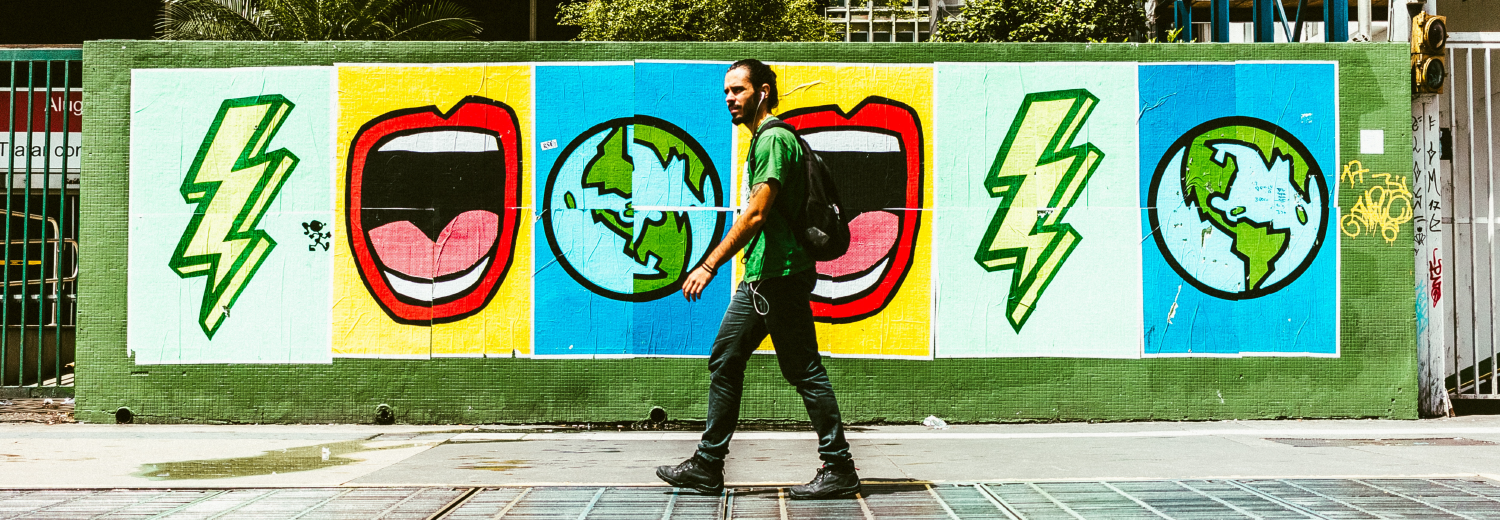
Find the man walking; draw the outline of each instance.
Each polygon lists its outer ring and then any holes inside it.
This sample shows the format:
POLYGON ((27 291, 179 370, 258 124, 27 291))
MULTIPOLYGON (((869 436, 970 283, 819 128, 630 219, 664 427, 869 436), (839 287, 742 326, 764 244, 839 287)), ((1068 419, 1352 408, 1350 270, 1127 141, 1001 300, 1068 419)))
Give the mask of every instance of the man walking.
POLYGON ((768 113, 778 105, 775 73, 759 60, 745 59, 732 64, 725 76, 725 100, 733 123, 754 132, 746 171, 750 188, 747 205, 726 236, 687 277, 683 287, 684 298, 695 302, 723 264, 748 245, 744 260, 745 275, 728 306, 710 355, 709 368, 711 373, 706 428, 695 455, 678 465, 658 467, 656 475, 672 485, 712 493, 722 492, 724 459, 738 419, 746 361, 769 333, 782 374, 799 392, 819 438, 819 454, 824 463, 810 483, 790 489, 791 498, 828 498, 852 495, 861 488, 843 431, 839 410, 830 380, 820 358, 810 302, 815 280, 814 264, 794 237, 792 224, 801 215, 806 197, 806 171, 802 161, 804 153, 795 135, 785 128, 767 128, 776 118, 768 113))

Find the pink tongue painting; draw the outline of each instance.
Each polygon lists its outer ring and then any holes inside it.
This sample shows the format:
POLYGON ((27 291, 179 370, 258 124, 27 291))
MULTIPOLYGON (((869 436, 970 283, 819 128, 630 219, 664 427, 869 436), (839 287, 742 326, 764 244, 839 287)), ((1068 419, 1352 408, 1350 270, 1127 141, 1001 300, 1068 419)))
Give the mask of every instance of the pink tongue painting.
POLYGON ((458 272, 472 266, 490 251, 497 238, 499 226, 499 215, 488 211, 475 210, 462 213, 448 223, 434 243, 422 231, 409 221, 392 222, 369 231, 372 246, 377 256, 387 267, 407 276, 423 279, 431 279, 458 272))
POLYGON ((820 274, 831 277, 838 277, 863 272, 877 263, 889 253, 898 239, 900 218, 895 214, 884 211, 870 211, 859 215, 849 222, 851 238, 851 245, 845 255, 830 261, 817 263, 816 271, 820 274))

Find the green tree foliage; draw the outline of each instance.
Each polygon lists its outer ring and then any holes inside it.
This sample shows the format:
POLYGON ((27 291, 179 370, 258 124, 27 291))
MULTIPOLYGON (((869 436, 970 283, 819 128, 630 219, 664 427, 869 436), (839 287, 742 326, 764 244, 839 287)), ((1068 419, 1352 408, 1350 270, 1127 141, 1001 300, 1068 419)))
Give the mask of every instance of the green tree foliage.
POLYGON ((582 27, 578 40, 592 41, 838 41, 834 25, 826 21, 818 10, 822 3, 817 0, 576 0, 560 7, 559 25, 582 27))
POLYGON ((164 0, 164 9, 157 26, 159 39, 182 40, 473 40, 482 29, 465 8, 448 0, 164 0))
POLYGON ((960 16, 941 22, 932 40, 947 42, 1061 42, 1124 41, 1137 37, 1146 31, 1146 19, 1144 11, 1136 0, 971 0, 962 7, 960 16))

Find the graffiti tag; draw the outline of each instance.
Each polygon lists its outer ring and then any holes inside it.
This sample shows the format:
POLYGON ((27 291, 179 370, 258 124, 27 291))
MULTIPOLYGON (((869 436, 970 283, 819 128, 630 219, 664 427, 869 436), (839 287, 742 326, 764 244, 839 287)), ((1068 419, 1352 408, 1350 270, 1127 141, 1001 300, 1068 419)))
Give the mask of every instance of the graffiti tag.
POLYGON ((1442 264, 1438 249, 1434 247, 1432 256, 1428 261, 1428 266, 1430 285, 1430 295, 1432 303, 1435 306, 1439 301, 1442 295, 1442 286, 1441 282, 1442 264))
POLYGON ((1007 318, 1018 333, 1036 307, 1037 301, 1082 238, 1072 225, 1061 222, 1105 156, 1103 152, 1089 142, 1069 147, 1098 102, 1098 98, 1085 89, 1027 94, 983 183, 988 194, 1001 200, 974 258, 987 271, 1014 270, 1007 306, 1007 318), (1028 211, 1010 211, 1016 201, 1051 201, 1056 206, 1028 211))
POLYGON ((308 246, 308 251, 316 251, 320 246, 323 251, 327 251, 330 246, 331 231, 326 231, 330 225, 317 220, 311 220, 313 221, 301 223, 304 229, 304 235, 314 242, 308 246))
MULTIPOLYGON (((1394 243, 1399 236, 1401 225, 1412 220, 1412 192, 1408 189, 1406 178, 1386 173, 1370 174, 1371 179, 1379 179, 1379 183, 1366 189, 1346 215, 1340 219, 1340 227, 1344 234, 1352 238, 1360 236, 1365 230, 1378 231, 1387 243, 1394 243)), ((1364 184, 1364 174, 1369 172, 1357 159, 1344 166, 1340 180, 1356 186, 1364 184)))

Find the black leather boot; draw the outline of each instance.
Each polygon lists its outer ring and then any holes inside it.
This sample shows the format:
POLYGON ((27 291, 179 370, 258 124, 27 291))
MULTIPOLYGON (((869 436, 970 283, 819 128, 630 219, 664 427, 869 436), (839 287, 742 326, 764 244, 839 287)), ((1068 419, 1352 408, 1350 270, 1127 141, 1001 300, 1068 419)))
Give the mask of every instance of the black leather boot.
POLYGON ((852 462, 838 465, 826 463, 819 469, 817 474, 807 485, 795 486, 790 489, 790 499, 818 499, 846 497, 859 493, 861 489, 858 475, 852 462))
POLYGON ((716 464, 701 458, 697 454, 676 466, 659 466, 656 471, 656 475, 664 481, 676 487, 693 489, 706 494, 718 494, 723 492, 723 479, 722 462, 716 464))

